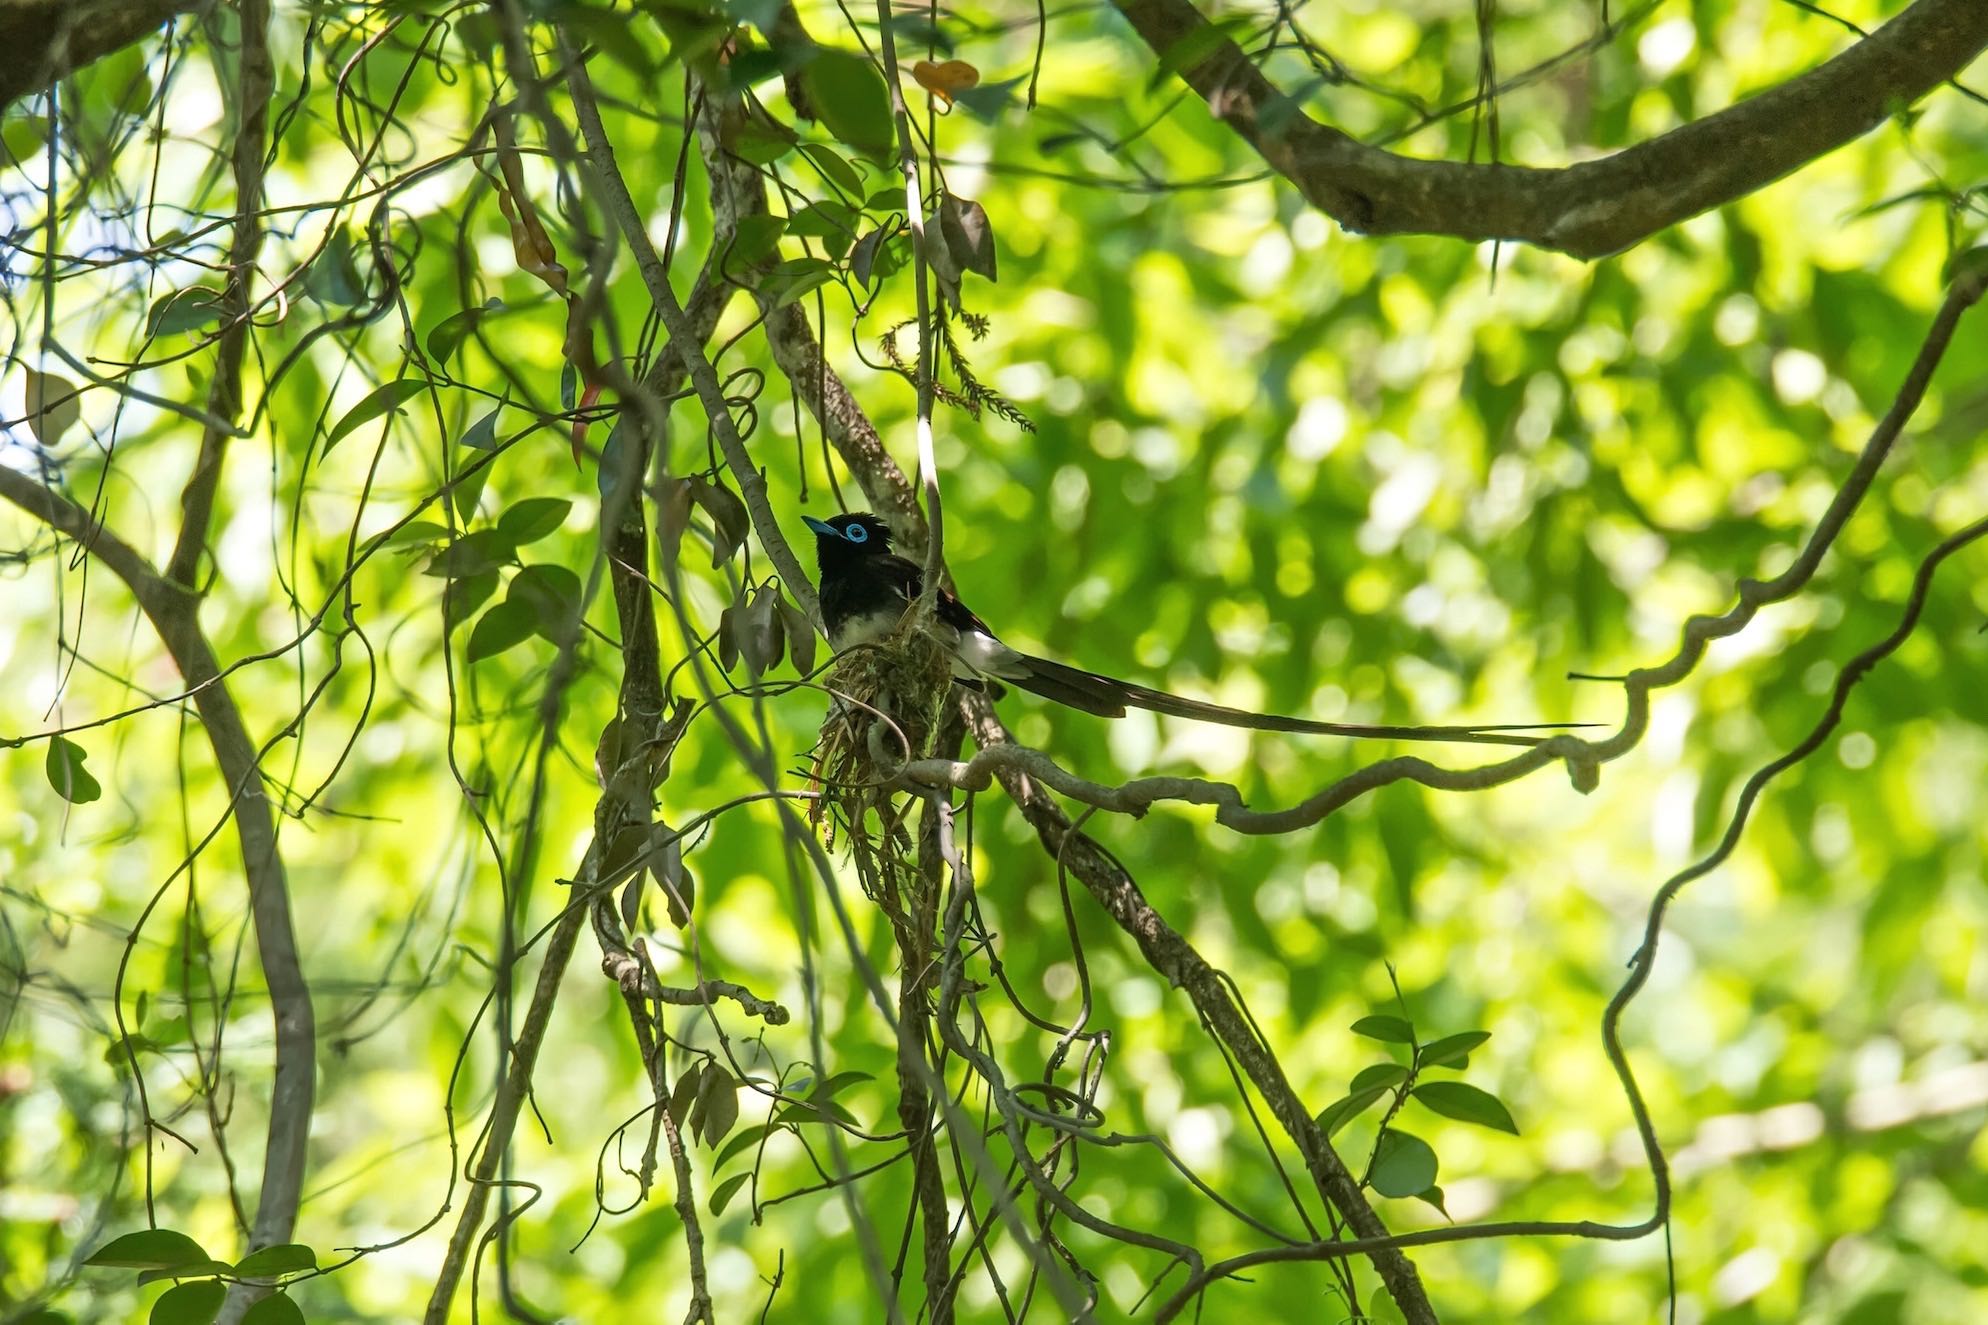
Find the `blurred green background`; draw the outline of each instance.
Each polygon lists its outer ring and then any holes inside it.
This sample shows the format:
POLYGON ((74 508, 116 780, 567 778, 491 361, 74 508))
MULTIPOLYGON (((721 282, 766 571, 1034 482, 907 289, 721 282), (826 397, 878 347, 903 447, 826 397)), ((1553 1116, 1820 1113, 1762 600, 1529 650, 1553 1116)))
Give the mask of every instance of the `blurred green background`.
MULTIPOLYGON (((1896 390, 1942 292, 1942 264, 1976 233, 1988 114, 1955 90, 1782 182, 1595 265, 1521 248, 1351 236, 1300 203, 1102 6, 1052 8, 1035 108, 936 120, 947 186, 987 208, 1000 274, 964 287, 989 334, 965 346, 976 372, 1036 425, 939 412, 948 558, 965 598, 1020 648, 1221 702, 1348 721, 1618 721, 1619 689, 1565 678, 1660 662, 1690 613, 1725 609, 1737 579, 1783 568, 1896 390)), ((490 1098, 492 1038, 469 1028, 489 987, 503 909, 494 852, 517 849, 553 648, 536 639, 473 666, 413 552, 379 551, 336 598, 352 541, 384 530, 475 454, 458 440, 508 390, 500 437, 557 408, 564 309, 517 264, 485 175, 457 155, 494 94, 485 33, 432 5, 282 5, 272 28, 280 120, 263 282, 295 276, 339 229, 378 218, 401 278, 395 307, 363 328, 325 258, 258 322, 249 398, 294 354, 225 475, 206 625, 231 681, 259 741, 311 707, 266 763, 287 804, 281 835, 321 1033, 310 1181, 297 1238, 318 1250, 391 1243, 430 1223, 450 1199, 449 1084, 465 1149, 490 1098), (323 449, 323 435, 445 317, 501 298, 452 371, 461 383, 323 449)), ((1234 979, 1305 1101, 1319 1109, 1384 1050, 1346 1027, 1393 1004, 1388 962, 1425 1032, 1491 1031, 1463 1077, 1508 1103, 1518 1137, 1411 1113, 1439 1156, 1452 1219, 1642 1219, 1652 1192, 1596 1028, 1659 883, 1717 840, 1741 780, 1809 730, 1843 661, 1892 628, 1915 566, 1937 540, 1988 509, 1988 321, 1963 326, 1912 431, 1808 593, 1770 611, 1657 702, 1648 738, 1583 797, 1556 770, 1477 796, 1390 787, 1301 834, 1245 839, 1189 808, 1090 823, 1164 915, 1234 979)), ((1686 891, 1625 1037, 1678 1178, 1672 1237, 1680 1321, 1974 1322, 1988 1317, 1988 838, 1983 552, 1943 571, 1916 636, 1854 693, 1840 735, 1768 793, 1732 862, 1686 891)), ((0 738, 144 710, 77 735, 105 796, 70 807, 49 788, 39 740, 0 754, 0 1313, 52 1306, 77 1322, 141 1318, 161 1290, 76 1261, 147 1216, 239 1255, 210 1092, 252 1205, 272 1042, 231 828, 181 868, 227 800, 198 726, 169 704, 179 679, 114 580, 7 507, 0 512, 0 738), (137 1095, 110 1028, 114 979, 121 987, 153 1112, 193 1145, 138 1132, 137 1095), (185 1035, 214 1035, 209 983, 233 985, 222 1074, 209 1093, 185 1035)), ((146 338, 147 311, 222 256, 232 122, 226 19, 107 58, 65 85, 55 284, 44 285, 47 102, 9 111, 0 201, 15 239, 4 288, 17 339, 0 413, 16 420, 43 319, 76 354, 156 361, 136 381, 160 395, 200 399, 212 352, 186 331, 146 338)), ((634 1193, 608 1133, 649 1099, 619 1001, 581 940, 510 1169, 538 1198, 514 1226, 511 1277, 548 1319, 674 1318, 683 1300, 684 1246, 667 1187, 619 1215, 634 1193)), ((1500 96, 1503 158, 1547 166, 1650 136, 1813 65, 1852 38, 1804 5, 1709 0, 1651 7, 1595 50, 1500 96)), ((1155 1133, 1232 1202, 1282 1227, 1294 1221, 1224 1062, 1186 1004, 1079 891, 1075 910, 1111 1051, 1099 1100, 1115 1131, 1155 1133)), ((1363 138, 1393 134, 1477 87, 1479 43, 1466 5, 1353 2, 1298 10, 1303 27, 1370 85, 1318 85, 1289 51, 1268 66, 1316 112, 1363 138)), ((1001 706, 1018 737, 1099 782, 1164 771, 1235 781, 1253 807, 1287 805, 1386 750, 1131 716, 1111 723, 1014 696, 1001 706)), ((1649 1322, 1666 1311, 1665 1242, 1479 1241, 1413 1253, 1445 1321, 1649 1322)), ((719 1320, 766 1320, 881 1320, 840 1199, 821 1194, 705 1219, 719 1320)), ((801 1012, 801 950, 771 810, 728 810, 689 854, 704 963, 801 1012)), ((162 560, 199 430, 184 419, 96 390, 59 450, 61 486, 162 560)), ((976 800, 973 845, 981 905, 1014 988, 1064 1020, 1078 997, 1053 864, 998 790, 976 800)), ((580 22, 624 173, 663 236, 681 135, 682 71, 652 20, 580 22)), ((613 710, 618 658, 588 639, 551 754, 529 928, 554 914, 591 831, 594 740, 613 710)), ((834 505, 815 426, 797 413, 740 298, 713 343, 719 371, 764 370, 751 444, 791 538, 834 505)), ((1146 1148, 1089 1152, 1074 1192, 1089 1210, 1230 1255, 1264 1243, 1146 1148)), ((557 427, 527 437, 490 466, 479 522, 525 497, 568 497, 572 513, 525 558, 589 570, 598 487, 557 427)), ((893 1045, 834 937, 816 947, 828 1071, 874 1073, 838 1098, 867 1128, 895 1129, 893 1045)), ((905 273, 858 319, 842 286, 825 287, 830 357, 908 471, 913 395, 876 343, 914 310, 905 273)), ((417 1318, 453 1217, 293 1291, 311 1321, 417 1318)), ((1347 1319, 1318 1266, 1268 1266, 1210 1290, 1203 1319, 1347 1319)), ((1030 11, 947 10, 938 29, 988 83, 1027 76, 1038 36, 1030 11)), ((756 785, 708 721, 679 750, 659 813, 680 823, 756 785)), ((1512 3, 1496 14, 1498 68, 1516 73, 1589 37, 1593 9, 1512 3)), ((1165 1259, 1072 1232, 1114 1320, 1132 1313, 1165 1259)), ((730 1015, 739 1053, 771 1074, 813 1057, 807 1015, 768 1031, 730 1015)), ((1038 1077, 1055 1038, 983 999, 1009 1077, 1038 1077)), ((795 768, 823 713, 804 689, 765 702, 771 747, 795 768)), ((692 154, 674 270, 687 290, 711 235, 704 174, 692 154)), ((904 1164, 862 1180, 859 1199, 892 1253, 911 1193, 904 1164)), ((1473 141, 1467 112, 1412 129, 1400 150, 1462 159, 1473 141)), ((820 1180, 786 1137, 766 1151, 760 1201, 820 1180)), ((686 610, 709 631, 731 590, 687 552, 686 610)), ((605 312, 631 346, 648 303, 624 256, 605 312)), ((683 938, 653 906, 651 937, 664 978, 689 978, 683 938)), ((868 959, 891 975, 889 930, 845 883, 868 959)), ((672 467, 704 465, 702 417, 677 405, 672 467)), ((546 162, 525 170, 563 253, 573 252, 546 162)), ((1380 1201, 1392 1228, 1442 1222, 1419 1201, 1380 1201)), ((855 45, 834 7, 802 10, 820 40, 855 45)), ((979 1277, 962 1289, 962 1319, 1003 1318, 979 1277)), ((1339 1134, 1357 1173, 1373 1140, 1374 1113, 1339 1134)), ((1851 0, 1830 12, 1870 26, 1904 6, 1851 0)), ((32 469, 31 439, 14 428, 0 463, 32 469)), ((380 254, 360 244, 352 271, 377 292, 380 254)), ((694 1153, 700 1206, 716 1184, 704 1146, 694 1153)), ((501 1313, 486 1256, 479 1310, 501 1313)), ((665 613, 665 665, 685 650, 665 613)))

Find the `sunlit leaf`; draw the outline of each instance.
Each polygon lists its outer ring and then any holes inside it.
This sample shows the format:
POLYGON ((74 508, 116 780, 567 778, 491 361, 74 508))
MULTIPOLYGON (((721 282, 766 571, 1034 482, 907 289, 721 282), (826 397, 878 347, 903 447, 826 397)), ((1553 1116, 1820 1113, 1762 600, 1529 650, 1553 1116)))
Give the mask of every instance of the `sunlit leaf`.
POLYGON ((351 227, 340 227, 329 239, 323 252, 314 260, 306 277, 306 287, 312 296, 321 303, 343 307, 354 307, 366 301, 364 278, 357 265, 351 227))
POLYGON ((460 347, 485 319, 504 309, 503 301, 493 297, 479 307, 461 310, 445 318, 430 330, 425 341, 425 347, 430 357, 445 363, 452 358, 460 347))
POLYGON ((338 442, 362 426, 386 415, 427 388, 428 383, 422 378, 400 378, 376 388, 343 416, 332 428, 323 447, 323 454, 327 455, 338 442))
POLYGON ((50 785, 64 800, 78 804, 93 802, 102 796, 101 784, 84 768, 86 754, 81 746, 60 736, 50 738, 45 758, 45 774, 50 785))
POLYGON ((80 398, 76 385, 60 375, 28 369, 26 373, 25 401, 28 427, 37 441, 46 447, 53 447, 80 417, 80 398))
POLYGON ((221 291, 207 287, 195 286, 168 293, 153 302, 146 321, 146 335, 151 336, 167 335, 201 330, 219 324, 225 311, 221 291))

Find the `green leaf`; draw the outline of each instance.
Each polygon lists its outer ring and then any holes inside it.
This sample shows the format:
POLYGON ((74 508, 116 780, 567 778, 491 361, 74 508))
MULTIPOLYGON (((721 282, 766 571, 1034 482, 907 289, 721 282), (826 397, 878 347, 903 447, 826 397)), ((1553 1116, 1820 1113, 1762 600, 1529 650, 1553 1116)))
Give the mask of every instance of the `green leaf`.
POLYGON ((1955 254, 1946 265, 1945 276, 1948 283, 1953 284, 1966 279, 1988 285, 1988 245, 1978 245, 1955 254))
POLYGON ((52 737, 45 758, 45 774, 52 788, 66 801, 76 804, 93 802, 102 796, 101 784, 84 768, 86 754, 82 747, 63 737, 52 737))
POLYGON ((1443 1190, 1440 1186, 1432 1186, 1428 1189, 1416 1194, 1416 1198, 1434 1207, 1447 1218, 1448 1217, 1443 1190))
POLYGON ((743 544, 750 531, 749 513, 742 499, 721 482, 709 482, 698 477, 690 481, 691 499, 711 517, 717 536, 714 542, 712 565, 714 569, 725 565, 743 544))
POLYGON ((212 1259, 198 1243, 185 1234, 169 1229, 150 1229, 124 1235, 111 1241, 84 1261, 84 1265, 113 1268, 140 1269, 167 1269, 212 1259))
POLYGON ((492 451, 496 450, 495 427, 502 408, 500 405, 486 414, 472 425, 459 440, 461 445, 479 451, 492 451))
POLYGON ((427 383, 424 379, 404 377, 383 385, 372 392, 345 414, 331 430, 324 445, 322 455, 328 455, 333 446, 358 428, 389 413, 406 401, 426 389, 427 383))
POLYGON ((748 1171, 729 1177, 714 1190, 709 1203, 710 1213, 714 1216, 720 1215, 736 1194, 754 1176, 748 1171))
POLYGON ((203 1279, 231 1275, 235 1272, 235 1267, 227 1262, 209 1260, 195 1262, 166 1269, 145 1270, 138 1273, 137 1282, 140 1287, 166 1279, 179 1280, 203 1279))
POLYGON ((1316 1119, 1317 1124, 1328 1138, 1347 1122, 1369 1108, 1387 1092, 1386 1087, 1370 1087, 1351 1093, 1320 1111, 1316 1119))
POLYGON ((708 1071, 700 1092, 700 1102, 703 1106, 702 1133, 705 1144, 714 1147, 727 1135, 736 1123, 739 1113, 737 1092, 740 1085, 729 1073, 721 1070, 708 1071))
POLYGON ((506 601, 519 603, 531 614, 534 631, 549 642, 558 644, 580 611, 583 586, 578 574, 563 566, 546 563, 526 567, 512 578, 506 601))
POLYGON ((450 531, 443 525, 430 521, 410 521, 382 539, 382 546, 397 549, 432 545, 448 537, 450 531))
POLYGON ((568 499, 552 497, 537 497, 517 502, 501 514, 498 521, 498 531, 510 539, 516 547, 546 538, 562 525, 573 504, 568 499))
POLYGON ((46 144, 48 135, 48 121, 44 116, 16 115, 10 109, 0 134, 4 139, 5 149, 14 162, 19 163, 40 153, 46 144))
POLYGON ((1418 1195, 1434 1185, 1438 1169, 1437 1157, 1427 1143, 1408 1133, 1390 1129, 1382 1135, 1376 1149, 1371 1176, 1371 1187, 1386 1197, 1409 1197, 1418 1195))
POLYGON ((1398 1085, 1407 1079, 1408 1069, 1392 1062, 1370 1065, 1355 1076, 1349 1086, 1349 1091, 1355 1093, 1376 1087, 1386 1089, 1398 1085))
POLYGON ((305 1325, 305 1316, 293 1300, 283 1293, 275 1293, 252 1305, 243 1317, 243 1325, 305 1325))
POLYGON ((154 1303, 149 1317, 150 1325, 212 1325, 226 1295, 226 1286, 217 1279, 205 1279, 178 1285, 168 1290, 154 1303))
POLYGON ((499 583, 497 571, 492 570, 451 580, 444 591, 444 629, 451 630, 474 613, 495 591, 499 583))
POLYGON ((832 279, 835 273, 831 264, 825 259, 814 257, 804 257, 785 261, 775 266, 769 273, 761 289, 776 308, 791 303, 832 279))
POLYGON ((505 307, 502 300, 492 297, 480 307, 461 310, 442 320, 426 335, 425 346, 430 357, 445 363, 452 358, 460 347, 475 330, 482 320, 505 307))
POLYGON ((706 1060, 701 1060, 684 1071, 675 1084, 667 1110, 672 1120, 681 1128, 698 1097, 702 1075, 706 1066, 706 1060))
POLYGON ((524 602, 506 601, 485 612, 472 629, 466 652, 467 662, 474 663, 503 652, 531 637, 537 624, 535 615, 524 602))
POLYGON ((993 234, 986 213, 979 203, 948 194, 941 203, 939 210, 940 231, 948 252, 961 270, 974 272, 993 282, 998 278, 993 234))
POLYGON ((831 148, 823 144, 809 143, 801 145, 800 149, 819 170, 828 181, 851 197, 860 197, 863 193, 863 183, 860 175, 855 167, 831 148))
POLYGON ((871 286, 874 267, 880 246, 888 236, 888 230, 884 226, 871 230, 857 241, 850 256, 850 269, 853 276, 867 291, 871 286))
POLYGON ((741 217, 737 225, 731 246, 725 253, 725 271, 741 278, 773 253, 786 226, 786 218, 763 213, 741 217))
POLYGON ((325 249, 311 265, 305 281, 306 289, 321 304, 351 307, 365 302, 364 278, 356 263, 351 227, 341 227, 328 241, 325 249))
POLYGON ((1438 1081, 1422 1083, 1414 1088, 1411 1093, 1415 1099, 1440 1115, 1517 1135, 1518 1129, 1505 1105, 1488 1092, 1463 1082, 1438 1081))
POLYGON ((224 311, 221 292, 210 288, 195 286, 170 293, 153 302, 147 317, 146 331, 147 337, 199 330, 220 323, 224 311))
POLYGON ((466 534, 435 554, 424 571, 427 575, 454 579, 483 573, 515 561, 515 544, 508 535, 497 529, 483 529, 466 534))
POLYGON ((752 165, 768 165, 782 157, 796 145, 797 137, 792 129, 763 113, 755 111, 734 129, 720 133, 725 149, 752 165))
POLYGON ((493 467, 489 464, 483 464, 460 474, 450 489, 450 500, 459 520, 467 522, 473 518, 493 467))
POLYGON ((1418 1063, 1423 1067, 1450 1066, 1464 1066, 1472 1052, 1490 1038, 1490 1031, 1474 1030, 1443 1037, 1421 1048, 1418 1054, 1418 1063))
POLYGON ((1373 1289, 1366 1307, 1365 1318, 1367 1325, 1406 1325, 1406 1318, 1385 1284, 1379 1284, 1373 1289))
POLYGON ((787 234, 827 239, 840 238, 846 241, 853 241, 860 219, 857 213, 848 205, 832 200, 825 200, 811 204, 788 219, 787 234))
POLYGON ((896 140, 890 98, 883 77, 868 58, 854 52, 825 48, 803 69, 800 80, 821 123, 837 140, 878 161, 889 161, 896 140))
POLYGON ((25 374, 26 389, 24 395, 28 426, 35 439, 46 447, 52 447, 80 418, 80 388, 61 375, 28 369, 25 374))
POLYGON ((1027 81, 1025 76, 991 83, 983 83, 974 87, 957 90, 952 94, 955 102, 964 107, 979 120, 990 122, 996 120, 1013 101, 1017 92, 1027 81))
POLYGON ((240 1261, 236 1267, 237 1274, 244 1278, 275 1277, 286 1274, 315 1270, 317 1266, 314 1250, 308 1246, 294 1243, 274 1245, 251 1253, 240 1261))
POLYGON ((1414 1042, 1414 1033, 1410 1024, 1401 1018, 1385 1015, 1371 1015, 1360 1019, 1351 1025, 1350 1029, 1356 1034, 1382 1041, 1409 1044, 1414 1042))
POLYGON ((714 1171, 723 1168, 725 1164, 743 1152, 756 1149, 768 1134, 781 1129, 769 1124, 756 1124, 738 1132, 717 1156, 712 1165, 714 1171))

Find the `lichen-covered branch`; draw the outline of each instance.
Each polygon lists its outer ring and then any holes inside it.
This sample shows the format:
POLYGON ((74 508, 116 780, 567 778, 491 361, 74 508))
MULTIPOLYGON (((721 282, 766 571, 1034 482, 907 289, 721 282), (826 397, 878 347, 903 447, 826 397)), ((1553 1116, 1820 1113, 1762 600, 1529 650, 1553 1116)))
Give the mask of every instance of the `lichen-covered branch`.
POLYGON ((1214 114, 1254 148, 1311 203, 1352 231, 1376 235, 1417 233, 1526 243, 1594 259, 1622 250, 1684 219, 1744 196, 1872 130, 1963 69, 1988 45, 1988 5, 1978 0, 1921 0, 1829 62, 1733 106, 1612 155, 1555 169, 1415 159, 1366 145, 1296 109, 1233 41, 1215 32, 1191 0, 1113 0, 1118 10, 1155 54, 1206 51, 1179 72, 1214 114))

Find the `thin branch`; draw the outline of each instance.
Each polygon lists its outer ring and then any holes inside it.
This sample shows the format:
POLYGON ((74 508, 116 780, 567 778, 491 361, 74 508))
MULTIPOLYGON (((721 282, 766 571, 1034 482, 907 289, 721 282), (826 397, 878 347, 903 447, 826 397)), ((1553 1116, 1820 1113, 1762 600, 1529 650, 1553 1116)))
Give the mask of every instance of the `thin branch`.
MULTIPOLYGON (((577 62, 569 69, 567 86, 586 148, 581 154, 571 142, 554 143, 560 153, 585 165, 593 194, 634 252, 640 274, 669 336, 671 348, 685 366, 762 544, 794 600, 812 617, 820 617, 814 587, 785 538, 769 500, 765 482, 746 447, 726 403, 723 388, 669 280, 668 273, 647 232, 644 220, 615 164, 614 155, 584 63, 577 62)), ((556 139, 565 135, 564 128, 548 115, 546 132, 556 139)))
POLYGON ((1366 145, 1304 113, 1270 82, 1236 43, 1216 32, 1189 0, 1113 0, 1153 52, 1207 51, 1180 72, 1217 117, 1251 145, 1311 203, 1352 231, 1373 234, 1419 233, 1528 243, 1590 260, 1620 251, 1684 219, 1740 198, 1867 133, 1966 67, 1988 42, 1988 6, 1977 0, 1920 0, 1877 31, 1824 64, 1724 110, 1607 157, 1552 169, 1414 159, 1366 145))
POLYGON ((315 1023, 310 991, 298 958, 285 869, 278 845, 275 817, 266 795, 256 749, 211 648, 198 623, 197 601, 158 574, 135 549, 93 519, 86 510, 18 471, 0 465, 0 496, 79 544, 127 586, 173 660, 191 697, 227 788, 247 882, 258 953, 270 997, 274 1024, 275 1060, 261 1190, 250 1242, 256 1248, 290 1242, 303 1186, 315 1085, 315 1023))
POLYGON ((163 569, 167 579, 196 591, 199 559, 205 548, 228 439, 235 434, 242 406, 242 371, 252 327, 250 292, 264 231, 260 215, 264 199, 268 112, 275 83, 268 39, 270 0, 240 0, 239 77, 234 102, 240 115, 231 158, 236 187, 236 210, 226 284, 218 302, 223 326, 218 338, 213 378, 208 391, 206 411, 211 421, 205 427, 195 463, 181 496, 182 518, 173 549, 163 569))
POLYGON ((930 612, 940 585, 943 562, 943 516, 934 445, 932 418, 936 393, 935 328, 930 296, 930 280, 925 212, 920 187, 918 158, 897 61, 890 0, 877 0, 880 51, 885 80, 890 92, 912 247, 916 316, 919 338, 916 395, 916 430, 919 472, 924 492, 927 530, 919 611, 930 612))
MULTIPOLYGON (((1214 1033, 1226 1044, 1299 1151, 1320 1191, 1362 1239, 1376 1240, 1367 1251, 1391 1295, 1412 1325, 1432 1325, 1436 1318, 1412 1263, 1387 1241, 1388 1233, 1345 1165, 1289 1083, 1275 1054, 1254 1034, 1219 975, 1147 901, 1131 876, 1094 840, 1075 830, 1044 788, 1024 773, 1009 771, 1002 783, 1051 856, 1065 863, 1110 916, 1137 943, 1148 964, 1175 987, 1184 989, 1214 1033)), ((984 748, 1008 743, 1011 738, 983 694, 965 694, 961 698, 975 742, 984 748)))

